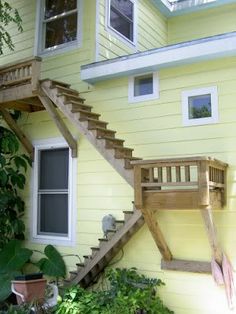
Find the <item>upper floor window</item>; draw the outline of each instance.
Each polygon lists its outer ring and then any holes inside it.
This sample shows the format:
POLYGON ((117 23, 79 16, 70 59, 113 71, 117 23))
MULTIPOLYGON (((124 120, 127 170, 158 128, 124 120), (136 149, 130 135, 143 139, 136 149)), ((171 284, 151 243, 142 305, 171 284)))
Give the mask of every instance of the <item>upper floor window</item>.
POLYGON ((218 120, 218 100, 217 87, 213 86, 215 87, 210 87, 198 89, 187 91, 182 92, 182 100, 183 120, 183 124, 187 126, 188 125, 199 125, 203 124, 216 123, 218 120))
POLYGON ((39 32, 38 36, 39 40, 38 46, 41 53, 45 52, 54 51, 55 49, 71 47, 73 45, 78 44, 81 31, 80 26, 80 17, 79 15, 80 11, 79 6, 80 0, 61 0, 57 1, 53 0, 42 0, 38 1, 39 5, 39 26, 38 28, 39 32))
POLYGON ((135 42, 135 5, 136 5, 134 0, 108 0, 108 27, 113 30, 116 34, 118 34, 123 38, 134 44, 135 42))

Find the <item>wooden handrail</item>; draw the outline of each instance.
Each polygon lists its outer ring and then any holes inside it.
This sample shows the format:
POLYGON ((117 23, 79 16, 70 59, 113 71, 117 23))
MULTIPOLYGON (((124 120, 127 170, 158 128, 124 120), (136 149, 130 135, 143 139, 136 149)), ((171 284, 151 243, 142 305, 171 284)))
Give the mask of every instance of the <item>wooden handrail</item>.
POLYGON ((33 92, 37 90, 40 77, 40 70, 41 58, 37 57, 33 57, 35 58, 29 58, 19 61, 16 63, 9 63, 1 67, 0 68, 0 88, 1 88, 5 89, 27 84, 31 84, 33 92))
POLYGON ((134 165, 135 207, 140 208, 147 205, 144 204, 144 194, 147 192, 153 193, 158 192, 165 191, 165 194, 169 192, 180 193, 189 189, 189 192, 193 191, 198 193, 198 207, 210 205, 210 191, 215 190, 220 190, 224 192, 226 187, 226 174, 227 164, 211 157, 198 157, 177 158, 169 159, 145 160, 135 161, 131 163, 134 165))

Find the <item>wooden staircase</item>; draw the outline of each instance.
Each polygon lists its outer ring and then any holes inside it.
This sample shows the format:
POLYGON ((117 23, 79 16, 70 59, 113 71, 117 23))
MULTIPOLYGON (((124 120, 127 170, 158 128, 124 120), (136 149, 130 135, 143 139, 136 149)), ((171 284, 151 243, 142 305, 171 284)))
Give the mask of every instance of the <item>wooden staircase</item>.
MULTIPOLYGON (((132 187, 133 185, 133 167, 130 162, 140 159, 132 156, 133 150, 124 146, 124 140, 115 137, 116 132, 108 128, 108 123, 100 120, 100 115, 96 113, 92 112, 92 107, 85 104, 85 101, 76 90, 71 89, 70 85, 60 82, 49 80, 44 80, 40 82, 40 99, 44 104, 49 105, 48 98, 68 119, 73 124, 115 169, 132 187)), ((84 256, 84 262, 77 264, 77 269, 70 272, 70 278, 65 281, 65 286, 76 284, 86 287, 92 283, 100 273, 134 234, 145 223, 141 211, 135 209, 131 211, 124 212, 124 221, 116 221, 116 228, 108 231, 108 237, 99 239, 99 246, 91 248, 91 255, 84 256)))
POLYGON ((83 99, 76 90, 70 89, 70 85, 50 80, 42 80, 40 86, 42 95, 48 97, 60 110, 75 126, 100 153, 132 187, 134 183, 133 176, 133 167, 129 162, 140 159, 132 156, 133 150, 124 146, 124 140, 115 138, 116 131, 112 130, 108 128, 108 123, 100 120, 100 115, 96 113, 92 112, 92 107, 85 104, 83 99))

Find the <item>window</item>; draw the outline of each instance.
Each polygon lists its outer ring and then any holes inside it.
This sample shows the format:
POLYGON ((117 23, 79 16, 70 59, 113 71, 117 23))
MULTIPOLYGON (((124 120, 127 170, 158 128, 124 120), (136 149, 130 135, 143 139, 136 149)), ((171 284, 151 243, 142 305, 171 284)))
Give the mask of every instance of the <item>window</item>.
POLYGON ((108 26, 115 34, 119 34, 122 38, 134 44, 135 42, 135 1, 133 0, 108 0, 108 26))
POLYGON ((136 102, 154 99, 159 97, 159 91, 158 74, 156 73, 146 73, 148 74, 143 74, 138 76, 134 76, 129 78, 129 102, 136 102))
POLYGON ((205 88, 182 92, 182 100, 183 120, 183 124, 187 126, 188 125, 198 125, 218 122, 218 102, 217 87, 208 87, 210 88, 205 88))
POLYGON ((73 191, 72 174, 73 161, 71 157, 69 148, 63 143, 44 143, 35 145, 34 183, 33 204, 34 204, 33 231, 33 238, 40 240, 71 241, 72 239, 72 223, 73 201, 74 195, 73 191))
POLYGON ((81 31, 80 26, 80 17, 79 15, 80 11, 79 6, 80 0, 61 0, 57 1, 53 0, 42 0, 38 1, 39 19, 39 26, 38 31, 40 32, 39 36, 39 52, 44 53, 52 51, 56 49, 67 49, 73 45, 78 44, 81 31))

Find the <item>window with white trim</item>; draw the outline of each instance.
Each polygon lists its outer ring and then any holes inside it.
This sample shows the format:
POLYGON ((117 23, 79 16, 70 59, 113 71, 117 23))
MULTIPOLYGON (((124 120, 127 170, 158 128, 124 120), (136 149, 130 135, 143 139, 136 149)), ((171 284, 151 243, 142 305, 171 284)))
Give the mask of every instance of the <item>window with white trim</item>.
POLYGON ((218 99, 217 86, 202 88, 182 92, 182 103, 183 119, 183 123, 185 126, 196 125, 200 125, 214 123, 218 123, 218 99))
POLYGON ((158 73, 157 72, 153 73, 146 73, 141 75, 129 77, 129 102, 137 102, 149 100, 154 99, 159 97, 159 86, 158 73))
POLYGON ((107 23, 109 28, 124 39, 130 42, 131 43, 135 44, 135 8, 136 4, 134 0, 107 0, 108 6, 108 19, 107 23))
POLYGON ((33 207, 33 238, 43 242, 46 240, 61 242, 59 241, 72 242, 73 236, 73 222, 74 198, 73 185, 74 185, 72 176, 74 172, 73 169, 73 165, 74 161, 71 157, 70 149, 63 142, 59 143, 43 143, 35 146, 34 180, 33 207))
POLYGON ((39 39, 38 46, 39 53, 45 53, 59 49, 67 49, 72 46, 78 45, 80 42, 81 31, 80 22, 81 17, 80 14, 80 0, 40 0, 38 9, 39 11, 39 24, 38 28, 39 34, 37 34, 39 39))

